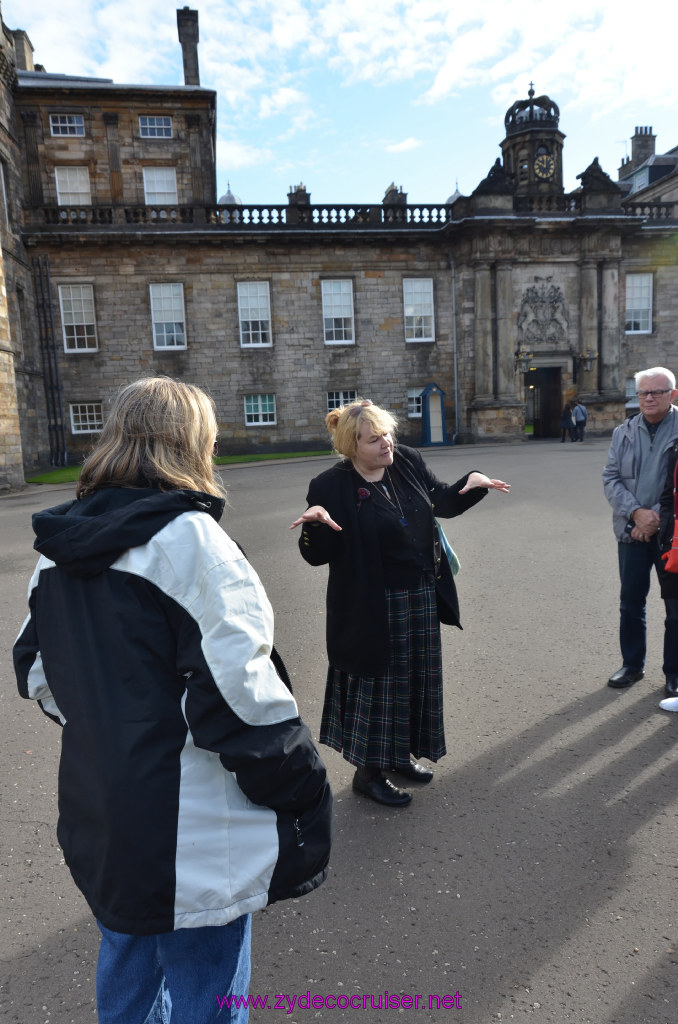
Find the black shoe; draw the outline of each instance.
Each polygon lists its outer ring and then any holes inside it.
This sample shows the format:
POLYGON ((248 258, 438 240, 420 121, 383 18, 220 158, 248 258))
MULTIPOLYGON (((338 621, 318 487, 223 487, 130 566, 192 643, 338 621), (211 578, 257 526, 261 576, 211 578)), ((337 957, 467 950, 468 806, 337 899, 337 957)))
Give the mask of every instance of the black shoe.
POLYGON ((666 675, 665 694, 668 697, 678 697, 678 676, 672 675, 666 675))
POLYGON ((352 787, 354 792, 366 796, 379 803, 389 806, 403 806, 409 804, 412 799, 412 795, 394 785, 387 779, 380 775, 372 779, 363 779, 356 773, 353 779, 352 787))
POLYGON ((411 759, 409 765, 402 765, 390 770, 412 781, 422 784, 427 784, 431 782, 434 774, 432 770, 422 765, 411 759))
POLYGON ((636 670, 624 665, 623 667, 612 675, 608 681, 608 686, 615 688, 624 688, 630 686, 644 677, 644 672, 641 670, 636 670))

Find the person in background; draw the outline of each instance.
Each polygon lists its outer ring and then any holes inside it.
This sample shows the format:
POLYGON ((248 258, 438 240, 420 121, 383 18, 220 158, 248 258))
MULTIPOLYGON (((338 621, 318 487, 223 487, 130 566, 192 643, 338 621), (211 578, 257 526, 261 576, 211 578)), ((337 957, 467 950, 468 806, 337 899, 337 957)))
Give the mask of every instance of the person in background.
MULTIPOLYGON (((659 576, 662 565, 658 539, 660 499, 665 486, 669 453, 678 436, 678 410, 672 403, 677 394, 674 373, 663 367, 653 367, 636 373, 635 379, 640 412, 614 429, 607 462, 602 475, 605 495, 613 510, 613 526, 618 545, 618 557, 621 587, 620 600, 620 643, 623 665, 607 681, 612 688, 626 688, 643 678, 646 653, 646 604, 653 566, 659 576)), ((663 667, 666 697, 678 696, 678 596, 664 598, 666 612, 663 667)))
POLYGON ((58 839, 74 879, 96 917, 101 934, 97 973, 98 1024, 200 1024, 248 1021, 247 1007, 219 1008, 215 994, 246 995, 249 986, 251 913, 273 901, 305 894, 325 880, 331 840, 331 797, 325 768, 299 715, 282 662, 273 653, 273 613, 260 581, 238 547, 218 525, 226 495, 214 471, 212 453, 218 429, 213 404, 201 389, 166 378, 147 378, 123 388, 82 471, 74 501, 35 514, 33 521, 39 560, 29 586, 29 611, 13 650, 20 695, 36 700, 45 714, 63 726, 60 763, 58 839))
POLYGON ((585 405, 580 400, 574 407, 573 412, 576 428, 576 439, 583 443, 588 415, 585 405))
POLYGON ((569 433, 570 439, 572 442, 576 442, 575 423, 572 408, 570 403, 567 403, 564 407, 559 423, 562 432, 561 437, 561 443, 565 443, 566 433, 569 433))
POLYGON ((384 805, 405 806, 412 794, 394 784, 387 775, 394 772, 409 782, 429 783, 434 772, 417 761, 423 756, 436 763, 445 753, 440 621, 460 626, 457 594, 448 558, 442 556, 436 517, 456 517, 479 502, 490 489, 509 492, 508 483, 470 471, 452 485, 437 479, 415 449, 393 443, 396 421, 389 412, 367 401, 357 401, 327 414, 326 422, 341 462, 311 481, 307 497, 308 508, 290 527, 302 526, 299 544, 302 557, 311 565, 329 564, 326 634, 329 666, 319 740, 339 751, 356 768, 352 790, 384 805))

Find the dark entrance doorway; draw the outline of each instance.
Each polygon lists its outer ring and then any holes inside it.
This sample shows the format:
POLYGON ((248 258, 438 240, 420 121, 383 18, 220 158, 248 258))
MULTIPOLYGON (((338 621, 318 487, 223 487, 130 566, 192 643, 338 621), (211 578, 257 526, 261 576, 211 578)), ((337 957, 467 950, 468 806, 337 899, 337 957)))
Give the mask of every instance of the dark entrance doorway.
POLYGON ((535 438, 560 436, 559 420, 562 412, 561 381, 561 367, 532 368, 524 376, 526 391, 526 427, 532 426, 532 433, 535 438))

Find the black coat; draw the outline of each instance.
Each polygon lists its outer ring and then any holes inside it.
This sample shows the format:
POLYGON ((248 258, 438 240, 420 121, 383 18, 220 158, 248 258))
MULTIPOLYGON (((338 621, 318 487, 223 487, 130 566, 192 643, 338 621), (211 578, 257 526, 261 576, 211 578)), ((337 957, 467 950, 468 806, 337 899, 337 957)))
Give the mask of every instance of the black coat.
MULTIPOLYGON (((377 675, 386 668, 389 658, 389 636, 384 576, 380 553, 374 502, 368 499, 361 501, 351 461, 344 460, 311 481, 307 497, 308 505, 322 505, 342 528, 341 533, 322 525, 304 525, 299 543, 302 556, 311 565, 329 564, 326 632, 328 659, 333 668, 361 675, 377 675)), ((463 495, 459 493, 470 473, 450 486, 437 479, 416 450, 399 444, 394 453, 394 466, 412 489, 418 493, 431 509, 431 538, 440 621, 461 627, 456 587, 447 559, 441 554, 433 517, 448 518, 459 515, 480 501, 488 493, 486 488, 475 489, 463 495)))
MULTIPOLYGON (((678 440, 673 443, 669 451, 665 484, 660 500, 660 519, 659 542, 662 554, 671 549, 674 530, 674 473, 678 457, 678 440)), ((659 571, 659 576, 662 598, 678 598, 678 573, 668 572, 664 569, 662 562, 662 567, 659 571)))

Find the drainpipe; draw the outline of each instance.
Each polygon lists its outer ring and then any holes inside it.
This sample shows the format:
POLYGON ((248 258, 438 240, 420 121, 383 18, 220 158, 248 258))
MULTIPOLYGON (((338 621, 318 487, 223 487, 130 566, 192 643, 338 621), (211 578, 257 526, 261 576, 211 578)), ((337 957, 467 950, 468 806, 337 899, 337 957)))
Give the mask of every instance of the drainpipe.
POLYGON ((454 258, 450 253, 449 257, 451 274, 452 323, 454 389, 455 419, 455 428, 452 443, 456 445, 459 432, 459 402, 458 379, 458 356, 457 333, 456 304, 456 274, 454 258))

